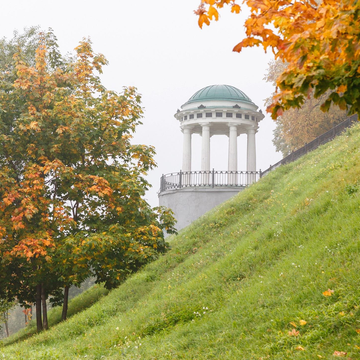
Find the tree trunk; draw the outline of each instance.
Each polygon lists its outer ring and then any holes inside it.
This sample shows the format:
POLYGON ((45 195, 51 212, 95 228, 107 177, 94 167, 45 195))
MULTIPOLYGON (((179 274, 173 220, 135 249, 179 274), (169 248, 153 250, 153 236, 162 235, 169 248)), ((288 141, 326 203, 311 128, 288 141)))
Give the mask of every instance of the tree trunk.
POLYGON ((41 298, 43 314, 43 328, 44 330, 48 330, 48 325, 47 310, 46 299, 45 288, 42 284, 41 289, 41 298))
POLYGON ((4 314, 5 324, 5 328, 6 336, 9 337, 9 333, 8 322, 9 313, 7 310, 4 314))
POLYGON ((25 317, 25 327, 28 323, 29 321, 28 313, 28 309, 24 307, 24 312, 23 310, 25 317))
POLYGON ((63 305, 62 316, 62 320, 65 321, 67 317, 68 305, 69 290, 69 286, 65 286, 64 291, 64 298, 63 305))
POLYGON ((41 284, 38 284, 36 288, 36 318, 37 328, 37 332, 41 332, 43 329, 42 317, 41 314, 42 314, 41 307, 41 297, 42 289, 41 284))

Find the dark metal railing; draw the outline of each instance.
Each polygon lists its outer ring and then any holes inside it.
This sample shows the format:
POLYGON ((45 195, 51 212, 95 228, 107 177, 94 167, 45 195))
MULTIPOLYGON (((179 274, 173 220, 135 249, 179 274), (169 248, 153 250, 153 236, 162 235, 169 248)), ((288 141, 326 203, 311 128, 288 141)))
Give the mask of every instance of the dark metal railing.
POLYGON ((358 115, 353 115, 347 119, 321 135, 309 143, 288 155, 274 165, 270 165, 270 167, 261 173, 261 177, 267 174, 271 171, 282 165, 292 162, 298 159, 308 153, 314 150, 318 147, 332 140, 337 136, 341 134, 344 130, 356 123, 358 119, 358 115))
POLYGON ((194 171, 182 172, 184 171, 162 175, 160 182, 160 193, 169 190, 173 190, 191 187, 220 188, 219 187, 225 188, 228 187, 243 188, 259 180, 261 176, 261 171, 215 171, 214 169, 211 171, 194 171))

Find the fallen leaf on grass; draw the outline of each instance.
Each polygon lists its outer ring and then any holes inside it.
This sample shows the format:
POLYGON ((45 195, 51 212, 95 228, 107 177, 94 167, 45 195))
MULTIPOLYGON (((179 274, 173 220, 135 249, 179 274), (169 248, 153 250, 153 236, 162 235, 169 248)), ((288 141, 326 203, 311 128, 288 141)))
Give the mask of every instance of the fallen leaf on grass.
POLYGON ((301 346, 297 346, 296 349, 297 350, 301 351, 305 351, 305 349, 301 346))
POLYGON ((303 326, 307 324, 308 323, 304 320, 300 320, 299 322, 301 326, 303 326))
POLYGON ((334 351, 333 356, 341 357, 345 357, 347 354, 347 352, 339 351, 334 351))
POLYGON ((329 297, 327 296, 332 296, 332 295, 334 292, 334 290, 329 289, 327 290, 322 293, 323 295, 329 297))
POLYGON ((299 331, 297 331, 294 329, 291 330, 293 331, 289 331, 288 334, 290 336, 298 336, 299 335, 299 331))

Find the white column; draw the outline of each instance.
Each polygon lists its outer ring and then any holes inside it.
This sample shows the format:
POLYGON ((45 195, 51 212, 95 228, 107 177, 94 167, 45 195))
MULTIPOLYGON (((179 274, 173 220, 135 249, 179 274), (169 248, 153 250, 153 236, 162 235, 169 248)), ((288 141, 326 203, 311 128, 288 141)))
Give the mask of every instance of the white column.
POLYGON ((184 127, 183 130, 183 158, 182 171, 185 172, 190 172, 191 170, 191 140, 192 132, 191 127, 184 127))
POLYGON ((202 184, 205 185, 210 185, 210 124, 208 123, 203 123, 205 124, 201 124, 202 128, 202 144, 201 165, 201 171, 204 172, 202 176, 202 184))
POLYGON ((229 126, 229 142, 228 163, 228 185, 237 185, 237 177, 236 173, 237 169, 237 126, 233 124, 228 124, 229 126))
MULTIPOLYGON (((255 136, 256 130, 254 129, 249 129, 247 132, 247 171, 256 171, 256 153, 255 140, 255 136)), ((256 175, 251 173, 248 177, 248 184, 250 184, 256 181, 256 175)))
POLYGON ((232 124, 229 124, 229 143, 228 164, 228 171, 237 171, 237 126, 232 124))
POLYGON ((202 128, 202 145, 201 164, 201 170, 204 171, 210 171, 210 127, 209 123, 203 123, 205 124, 201 124, 202 128))

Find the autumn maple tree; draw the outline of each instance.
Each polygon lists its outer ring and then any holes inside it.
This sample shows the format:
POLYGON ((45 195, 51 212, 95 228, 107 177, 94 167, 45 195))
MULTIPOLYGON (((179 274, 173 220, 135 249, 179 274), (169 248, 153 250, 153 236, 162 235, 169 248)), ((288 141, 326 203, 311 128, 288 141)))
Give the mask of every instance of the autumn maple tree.
POLYGON ((60 292, 65 289, 63 318, 66 318, 68 288, 72 285, 78 285, 90 276, 95 276, 97 282, 103 282, 107 288, 113 288, 122 282, 127 275, 166 250, 163 231, 173 232, 174 219, 169 211, 163 208, 152 209, 142 196, 149 185, 144 177, 154 165, 154 147, 131 144, 132 135, 142 119, 140 97, 135 88, 125 88, 121 94, 107 90, 98 78, 107 62, 103 55, 94 53, 90 40, 81 41, 73 57, 64 58, 58 50, 55 36, 51 32, 45 33, 34 32, 29 38, 36 39, 37 47, 33 52, 20 46, 14 54, 5 51, 0 74, 0 267, 0 297, 9 301, 15 298, 22 304, 36 303, 37 329, 47 328, 46 300, 50 297, 56 302, 60 300, 60 292))
MULTIPOLYGON (((360 113, 360 72, 359 68, 360 60, 360 28, 359 24, 360 8, 360 3, 356 0, 243 0, 242 5, 247 5, 251 12, 245 23, 246 37, 237 44, 233 50, 240 53, 245 47, 262 46, 266 52, 269 48, 274 53, 275 58, 287 63, 287 67, 277 78, 277 92, 268 108, 274 119, 281 115, 284 110, 300 107, 311 92, 315 99, 324 96, 321 106, 322 111, 328 111, 332 103, 338 106, 343 110, 348 110, 349 114, 360 113)), ((233 13, 238 13, 242 10, 236 0, 202 0, 200 7, 195 11, 199 18, 199 26, 209 25, 211 20, 218 20, 218 9, 228 5, 233 13)))

